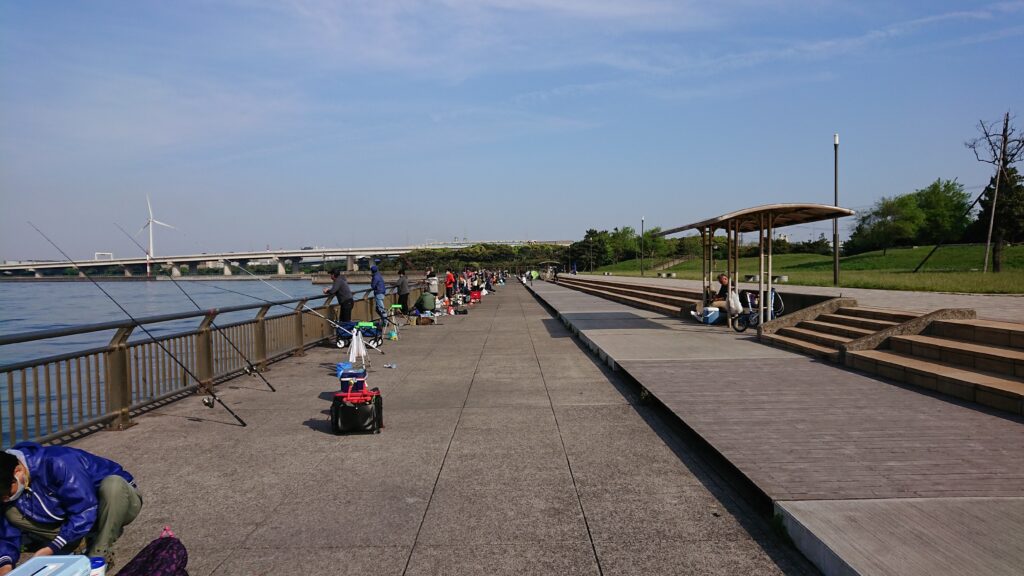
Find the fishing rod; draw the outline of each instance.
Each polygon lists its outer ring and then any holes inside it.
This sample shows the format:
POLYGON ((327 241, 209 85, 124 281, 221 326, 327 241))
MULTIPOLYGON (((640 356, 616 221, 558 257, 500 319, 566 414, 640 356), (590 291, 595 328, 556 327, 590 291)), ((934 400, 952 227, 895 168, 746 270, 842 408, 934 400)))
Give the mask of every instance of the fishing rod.
MULTIPOLYGON (((264 279, 256 275, 239 264, 232 264, 230 260, 221 258, 221 261, 228 266, 234 266, 278 292, 290 299, 295 299, 295 297, 268 282, 264 279)), ((355 334, 318 312, 304 303, 302 305, 304 310, 309 312, 324 320, 338 330, 342 331, 350 336, 355 337, 355 334)), ((386 353, 379 347, 369 342, 364 342, 365 345, 380 352, 382 355, 386 353)), ((383 325, 380 330, 383 334, 383 325)), ((259 300, 264 300, 262 299, 250 296, 259 300)))
MULTIPOLYGON (((271 391, 276 392, 274 387, 262 374, 255 365, 251 362, 237 345, 227 336, 227 332, 220 329, 212 319, 211 324, 220 334, 225 340, 238 354, 246 364, 244 371, 251 376, 256 374, 267 386, 271 391)), ((172 282, 199 311, 204 310, 181 285, 173 279, 173 274, 168 273, 168 277, 172 282)), ((120 230, 148 256, 148 251, 142 246, 126 231, 119 224, 113 224, 120 230)))
MULTIPOLYGON (((190 377, 196 381, 199 387, 218 403, 243 427, 247 426, 246 422, 235 413, 212 389, 209 385, 204 383, 160 341, 156 339, 148 329, 143 325, 108 292, 86 272, 65 252, 51 239, 30 221, 27 223, 62 255, 73 267, 94 285, 109 299, 139 328, 190 377)), ((202 402, 208 407, 212 407, 212 402, 208 402, 207 398, 202 402)))

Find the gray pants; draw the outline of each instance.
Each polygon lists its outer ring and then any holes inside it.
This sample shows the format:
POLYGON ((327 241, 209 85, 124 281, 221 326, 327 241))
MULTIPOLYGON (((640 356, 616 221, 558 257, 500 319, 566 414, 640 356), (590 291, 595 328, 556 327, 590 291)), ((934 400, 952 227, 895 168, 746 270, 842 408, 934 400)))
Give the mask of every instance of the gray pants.
MULTIPOLYGON (((97 517, 92 529, 86 537, 87 546, 86 556, 103 556, 111 566, 113 560, 112 546, 123 533, 123 527, 131 523, 138 515, 142 506, 142 499, 139 491, 118 475, 107 476, 101 483, 98 492, 98 504, 97 517)), ((24 517, 15 506, 10 506, 6 511, 6 519, 25 534, 42 540, 44 545, 50 542, 59 534, 62 523, 39 523, 24 517)), ((81 540, 69 543, 60 553, 70 553, 77 549, 81 540)))

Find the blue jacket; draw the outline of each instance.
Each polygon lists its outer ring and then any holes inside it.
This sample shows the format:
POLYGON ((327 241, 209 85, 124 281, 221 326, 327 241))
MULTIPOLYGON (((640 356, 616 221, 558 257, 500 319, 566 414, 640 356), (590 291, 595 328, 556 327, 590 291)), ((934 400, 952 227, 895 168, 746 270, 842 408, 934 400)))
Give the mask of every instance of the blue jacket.
POLYGON ((379 272, 373 274, 371 281, 371 287, 375 295, 385 294, 386 290, 386 286, 382 274, 379 272))
MULTIPOLYGON (((29 485, 17 500, 3 505, 3 510, 13 505, 27 518, 41 523, 62 524, 59 534, 48 546, 57 553, 68 544, 86 536, 92 529, 97 517, 99 484, 108 476, 119 475, 134 486, 134 477, 115 462, 78 449, 62 446, 44 447, 34 442, 23 442, 6 451, 19 458, 29 471, 29 485)), ((6 520, 5 514, 0 514, 0 566, 18 563, 22 532, 6 520)))

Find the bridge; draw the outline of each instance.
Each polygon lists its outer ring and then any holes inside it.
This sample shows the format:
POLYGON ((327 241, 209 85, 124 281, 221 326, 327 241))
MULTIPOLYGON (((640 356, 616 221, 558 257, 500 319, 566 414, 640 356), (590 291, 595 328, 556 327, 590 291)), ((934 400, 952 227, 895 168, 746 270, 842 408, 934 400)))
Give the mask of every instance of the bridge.
MULTIPOLYGON (((232 275, 231 267, 223 263, 245 267, 252 263, 277 266, 277 274, 300 273, 300 264, 304 261, 326 262, 331 261, 344 261, 346 270, 353 271, 357 269, 358 260, 364 258, 399 256, 416 250, 431 249, 458 249, 480 244, 494 244, 510 246, 541 244, 569 246, 572 240, 539 241, 529 240, 435 243, 419 245, 384 247, 342 248, 312 248, 233 252, 223 252, 147 257, 90 259, 75 261, 79 268, 86 271, 102 269, 121 268, 125 276, 131 276, 145 269, 148 276, 152 266, 169 269, 173 276, 181 276, 183 265, 194 275, 200 266, 221 268, 224 275, 232 275)), ((46 271, 59 271, 67 269, 70 265, 67 261, 37 261, 33 260, 0 264, 0 274, 8 276, 12 275, 33 274, 37 277, 43 277, 46 271)))

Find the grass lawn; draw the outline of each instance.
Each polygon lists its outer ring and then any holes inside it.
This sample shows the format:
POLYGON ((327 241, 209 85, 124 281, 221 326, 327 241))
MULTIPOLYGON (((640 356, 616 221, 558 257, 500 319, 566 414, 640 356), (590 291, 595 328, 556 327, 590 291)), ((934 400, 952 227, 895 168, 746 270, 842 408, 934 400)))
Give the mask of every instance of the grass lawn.
MULTIPOLYGON (((841 258, 841 284, 845 287, 929 291, 982 293, 1024 293, 1024 246, 1009 247, 1004 251, 1003 270, 1000 274, 981 272, 984 255, 984 245, 942 246, 919 273, 911 272, 933 247, 889 249, 885 255, 880 251, 841 258)), ((781 254, 773 256, 773 274, 788 275, 790 284, 832 286, 832 259, 828 256, 804 254, 781 254)), ((701 261, 694 259, 668 269, 681 278, 701 279, 701 261)), ((638 262, 629 260, 610 267, 599 268, 598 272, 610 271, 620 275, 639 275, 638 262)), ((740 259, 739 270, 741 275, 756 274, 758 269, 757 257, 740 259)), ((715 270, 724 269, 724 261, 715 261, 715 270)))

